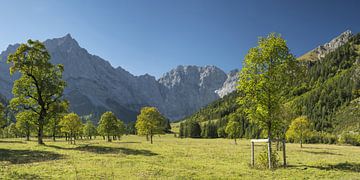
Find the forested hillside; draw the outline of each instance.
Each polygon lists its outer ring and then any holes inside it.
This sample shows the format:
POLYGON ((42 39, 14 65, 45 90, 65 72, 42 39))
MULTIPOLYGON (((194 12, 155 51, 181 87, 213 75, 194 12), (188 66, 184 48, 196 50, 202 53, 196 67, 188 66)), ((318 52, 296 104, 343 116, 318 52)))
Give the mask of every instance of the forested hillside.
MULTIPOLYGON (((328 53, 325 57, 317 61, 304 61, 302 58, 301 63, 305 69, 299 69, 297 85, 293 87, 289 95, 287 104, 291 104, 294 109, 294 116, 306 115, 309 119, 311 124, 311 130, 326 137, 318 137, 321 138, 336 139, 337 136, 343 133, 354 132, 360 132, 359 126, 360 109, 359 105, 360 89, 360 55, 360 34, 356 34, 351 37, 349 41, 332 52, 328 53)), ((262 133, 254 131, 255 127, 247 119, 243 117, 241 109, 237 102, 239 98, 239 94, 235 92, 210 104, 196 113, 186 118, 181 122, 188 122, 192 121, 201 122, 216 120, 218 136, 227 136, 220 133, 224 129, 228 120, 234 117, 240 119, 243 132, 241 132, 242 137, 255 137, 262 133), (246 128, 252 126, 252 128, 246 128)))

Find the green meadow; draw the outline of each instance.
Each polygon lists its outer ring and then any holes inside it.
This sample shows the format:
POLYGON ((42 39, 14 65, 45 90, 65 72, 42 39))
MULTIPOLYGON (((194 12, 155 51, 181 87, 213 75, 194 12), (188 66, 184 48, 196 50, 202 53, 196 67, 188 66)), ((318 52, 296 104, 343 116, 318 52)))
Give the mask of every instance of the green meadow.
MULTIPOLYGON (((30 142, 22 139, 0 139, 0 179, 262 179, 360 179, 360 147, 350 146, 315 144, 305 144, 302 149, 298 144, 287 144, 287 160, 289 165, 285 168, 281 167, 274 170, 262 170, 250 167, 250 141, 246 139, 241 139, 236 146, 231 139, 194 139, 188 138, 184 139, 176 138, 172 135, 154 136, 154 144, 147 142, 145 138, 133 135, 123 136, 120 141, 106 142, 100 136, 95 140, 78 140, 75 145, 71 145, 63 139, 53 142, 49 139, 45 139, 45 145, 38 145, 34 138, 30 142)), ((256 144, 254 153, 259 154, 266 144, 256 144)))

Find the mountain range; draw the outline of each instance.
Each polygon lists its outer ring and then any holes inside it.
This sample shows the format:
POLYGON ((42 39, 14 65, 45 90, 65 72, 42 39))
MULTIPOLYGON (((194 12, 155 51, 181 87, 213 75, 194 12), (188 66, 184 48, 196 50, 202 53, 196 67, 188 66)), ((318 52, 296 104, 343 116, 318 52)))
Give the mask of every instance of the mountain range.
MULTIPOLYGON (((139 76, 133 75, 121 67, 113 68, 109 62, 95 55, 90 54, 87 50, 79 46, 78 42, 68 34, 62 38, 47 39, 44 43, 51 56, 52 63, 57 64, 63 64, 65 68, 63 77, 68 84, 64 92, 64 97, 70 101, 70 109, 80 115, 94 114, 97 118, 104 112, 109 110, 114 112, 119 118, 127 122, 134 121, 141 107, 148 106, 156 106, 168 119, 173 120, 180 119, 193 113, 213 101, 235 90, 238 70, 234 70, 227 74, 222 70, 214 66, 206 66, 202 67, 194 66, 179 66, 171 70, 158 79, 153 76, 147 74, 139 76)), ((15 52, 19 44, 9 45, 7 49, 0 54, 0 94, 4 96, 9 100, 12 96, 11 91, 13 83, 20 75, 9 76, 9 64, 6 63, 7 56, 11 53, 15 52)))

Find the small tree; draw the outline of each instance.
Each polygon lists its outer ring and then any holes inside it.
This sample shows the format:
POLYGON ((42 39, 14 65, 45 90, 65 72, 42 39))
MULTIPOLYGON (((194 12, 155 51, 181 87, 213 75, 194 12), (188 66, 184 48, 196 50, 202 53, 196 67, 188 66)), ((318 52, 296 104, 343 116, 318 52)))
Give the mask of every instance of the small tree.
POLYGON ((96 136, 97 132, 97 130, 95 126, 92 122, 91 120, 87 120, 83 128, 83 132, 84 136, 89 137, 87 138, 92 139, 92 136, 96 136))
POLYGON ((117 122, 117 128, 114 134, 116 135, 114 136, 117 136, 120 141, 121 136, 124 135, 126 130, 125 131, 125 126, 123 122, 124 121, 122 121, 118 119, 117 122))
POLYGON ((19 132, 17 128, 16 129, 16 124, 14 123, 10 123, 9 126, 8 125, 5 129, 6 133, 6 137, 13 137, 17 138, 19 134, 19 132))
POLYGON ((76 135, 81 131, 82 125, 80 118, 77 114, 73 113, 71 113, 66 115, 61 119, 60 124, 62 133, 63 132, 69 134, 70 138, 70 142, 72 145, 72 138, 75 145, 75 143, 76 135))
POLYGON ((308 132, 310 124, 308 118, 305 116, 300 116, 292 121, 290 126, 286 134, 287 138, 290 139, 298 140, 300 143, 300 147, 302 148, 303 139, 306 134, 306 132, 308 132))
POLYGON ((37 118, 37 114, 31 111, 21 111, 23 112, 19 112, 16 116, 16 127, 19 132, 20 133, 25 136, 27 141, 29 141, 31 132, 36 129, 36 127, 34 123, 35 122, 37 118))
POLYGON ((49 113, 47 117, 48 120, 49 118, 49 121, 46 127, 47 131, 52 137, 53 141, 56 141, 56 137, 59 132, 60 132, 60 128, 61 128, 59 124, 61 119, 68 113, 69 106, 69 102, 65 100, 59 103, 53 104, 49 107, 49 113))
POLYGON ((239 99, 239 103, 243 107, 248 118, 253 122, 266 131, 269 142, 268 150, 269 168, 271 168, 271 150, 271 138, 273 138, 273 130, 278 127, 280 127, 283 122, 279 116, 282 104, 284 104, 287 95, 291 89, 292 84, 296 76, 295 71, 297 63, 293 55, 290 53, 285 40, 279 35, 273 33, 265 38, 260 38, 258 42, 258 46, 250 49, 244 60, 244 65, 240 73, 239 84, 238 89, 241 95, 239 99))
POLYGON ((111 140, 110 136, 112 136, 116 135, 116 131, 118 130, 118 120, 117 118, 112 112, 108 111, 104 113, 103 114, 99 122, 97 130, 99 134, 103 136, 107 136, 108 143, 109 142, 111 142, 111 140))
POLYGON ((161 113, 154 107, 145 107, 143 108, 142 108, 140 113, 137 117, 136 125, 135 126, 137 130, 138 135, 143 135, 150 136, 151 145, 153 142, 153 135, 158 134, 162 134, 164 133, 163 122, 165 121, 165 117, 161 115, 161 113))
POLYGON ((241 131, 241 125, 236 118, 230 118, 230 119, 227 125, 225 131, 227 135, 228 133, 228 137, 234 139, 235 144, 237 144, 236 139, 236 138, 240 138, 241 134, 240 135, 241 131))

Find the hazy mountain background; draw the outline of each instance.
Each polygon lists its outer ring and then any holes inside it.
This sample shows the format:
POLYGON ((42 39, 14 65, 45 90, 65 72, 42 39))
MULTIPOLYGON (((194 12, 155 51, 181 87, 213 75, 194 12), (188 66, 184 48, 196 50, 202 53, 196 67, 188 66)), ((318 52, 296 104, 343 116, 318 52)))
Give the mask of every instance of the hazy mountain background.
MULTIPOLYGON (((51 55, 51 61, 55 64, 64 64, 65 68, 63 76, 67 83, 67 86, 64 93, 64 97, 70 101, 71 110, 81 115, 93 114, 97 117, 107 110, 113 111, 119 118, 127 122, 135 120, 140 108, 144 106, 155 106, 167 117, 172 120, 180 119, 193 113, 213 101, 233 91, 234 91, 237 77, 238 70, 234 70, 227 74, 220 69, 214 66, 206 66, 202 67, 194 66, 179 66, 171 70, 158 79, 153 76, 147 74, 139 76, 135 76, 124 69, 120 67, 115 68, 107 61, 95 55, 89 54, 86 49, 80 47, 76 40, 68 33, 65 37, 50 39, 44 42, 51 55)), ((11 53, 15 51, 19 44, 9 45, 7 49, 0 54, 1 59, 0 64, 0 94, 4 96, 9 100, 12 96, 11 91, 14 79, 18 79, 19 75, 9 76, 9 66, 6 62, 7 56, 11 53)))

